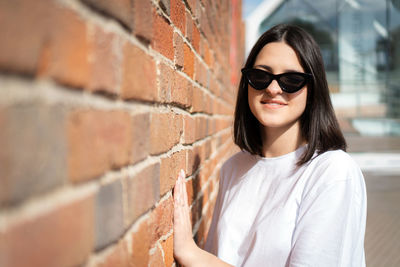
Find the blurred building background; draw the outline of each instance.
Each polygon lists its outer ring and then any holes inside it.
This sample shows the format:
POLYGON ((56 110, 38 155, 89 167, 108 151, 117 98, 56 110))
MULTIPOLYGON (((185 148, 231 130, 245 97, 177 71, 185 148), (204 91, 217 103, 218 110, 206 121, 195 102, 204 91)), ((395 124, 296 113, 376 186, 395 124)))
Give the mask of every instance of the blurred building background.
POLYGON ((326 0, 322 1, 308 0, 245 0, 244 12, 246 24, 246 54, 262 32, 279 23, 290 23, 303 27, 312 35, 320 46, 324 61, 333 104, 349 146, 348 150, 361 167, 365 177, 368 191, 368 214, 365 246, 366 252, 367 266, 400 266, 400 209, 398 205, 400 199, 400 0, 326 0))

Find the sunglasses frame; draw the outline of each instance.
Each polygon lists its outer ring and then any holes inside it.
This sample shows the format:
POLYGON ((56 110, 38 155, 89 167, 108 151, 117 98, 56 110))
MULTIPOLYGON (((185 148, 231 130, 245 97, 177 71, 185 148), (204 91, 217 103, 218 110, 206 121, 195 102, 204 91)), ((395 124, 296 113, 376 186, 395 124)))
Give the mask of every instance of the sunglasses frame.
POLYGON ((273 80, 276 80, 283 91, 287 93, 294 93, 302 89, 309 81, 312 77, 312 74, 308 73, 296 72, 289 72, 278 74, 273 74, 269 72, 260 69, 248 68, 243 68, 241 71, 248 84, 249 84, 256 90, 263 90, 267 88, 273 80), (294 74, 299 75, 304 78, 304 82, 295 90, 289 90, 286 88, 284 83, 280 81, 280 78, 287 75, 291 75, 289 74, 294 74), (247 74, 254 70, 260 71, 264 73, 265 73, 265 75, 270 77, 271 79, 269 83, 262 87, 258 87, 254 85, 248 77, 247 74))

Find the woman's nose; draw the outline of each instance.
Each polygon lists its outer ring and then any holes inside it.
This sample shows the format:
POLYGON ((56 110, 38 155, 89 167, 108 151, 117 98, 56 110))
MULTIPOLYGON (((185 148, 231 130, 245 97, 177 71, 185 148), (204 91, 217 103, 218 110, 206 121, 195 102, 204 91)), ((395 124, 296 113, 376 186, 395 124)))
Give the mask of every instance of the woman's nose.
POLYGON ((280 94, 282 93, 282 89, 281 88, 277 81, 274 79, 267 87, 266 89, 265 89, 268 94, 272 96, 274 96, 278 94, 280 94))

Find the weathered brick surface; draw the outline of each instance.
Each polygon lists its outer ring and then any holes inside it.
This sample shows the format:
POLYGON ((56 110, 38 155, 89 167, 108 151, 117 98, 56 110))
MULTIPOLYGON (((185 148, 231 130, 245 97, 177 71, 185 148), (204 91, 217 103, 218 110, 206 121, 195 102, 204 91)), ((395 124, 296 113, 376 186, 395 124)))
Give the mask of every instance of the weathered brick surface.
POLYGON ((31 218, 20 221, 9 226, 3 236, 3 242, 8 245, 3 247, 3 254, 7 255, 5 259, 7 267, 54 266, 58 266, 65 267, 82 265, 92 250, 94 243, 94 202, 92 196, 88 196, 57 207, 43 214, 32 216, 31 218))
POLYGON ((151 119, 151 133, 150 137, 151 147, 151 154, 158 154, 167 151, 179 142, 183 126, 182 116, 180 114, 168 113, 162 113, 158 114, 152 114, 151 119))
POLYGON ((171 0, 171 8, 172 6, 171 13, 171 19, 174 24, 181 32, 181 33, 185 33, 185 17, 186 19, 185 12, 185 6, 182 0, 171 0))
POLYGON ((7 223, 0 234, 0 266, 178 266, 173 260, 173 188, 180 169, 185 169, 186 185, 194 225, 199 225, 195 238, 200 246, 204 244, 211 218, 219 176, 218 166, 235 152, 230 131, 235 100, 235 92, 243 59, 243 24, 240 17, 240 1, 170 0, 119 0, 115 1, 95 0, 68 1, 50 0, 0 0, 0 60, 0 219, 7 223), (89 190, 93 194, 85 198, 75 199, 89 190))
POLYGON ((82 1, 95 8, 100 10, 106 14, 110 16, 114 17, 121 22, 128 28, 132 28, 133 20, 132 18, 133 12, 132 0, 115 0, 111 2, 112 1, 102 0, 82 0, 82 1))
POLYGON ((165 266, 163 258, 163 256, 160 249, 157 246, 156 249, 154 253, 150 255, 149 267, 163 267, 165 266))
POLYGON ((184 65, 183 69, 186 74, 190 77, 192 78, 194 73, 194 53, 187 44, 184 44, 184 65))
POLYGON ((167 234, 172 229, 173 225, 173 204, 174 206, 173 200, 171 196, 160 203, 152 212, 150 221, 152 229, 151 232, 152 237, 151 240, 151 244, 153 244, 163 236, 167 234))
POLYGON ((193 37, 192 44, 195 50, 199 53, 200 51, 200 34, 199 30, 196 25, 193 25, 193 37))
POLYGON ((122 56, 118 55, 117 51, 121 51, 121 41, 119 37, 111 32, 106 32, 100 27, 95 27, 93 35, 90 42, 92 47, 90 55, 90 75, 88 87, 90 91, 99 91, 115 95, 118 94, 118 88, 120 80, 119 74, 120 72, 122 60, 122 56))
POLYGON ((166 240, 161 243, 164 251, 164 254, 165 266, 170 267, 171 267, 174 261, 173 252, 173 234, 166 239, 166 240))
POLYGON ((95 249, 101 249, 118 239, 124 231, 122 199, 122 185, 120 179, 113 182, 102 186, 101 186, 96 196, 95 209, 95 249))
POLYGON ((58 13, 56 23, 52 31, 53 39, 50 44, 50 62, 41 64, 49 64, 49 74, 59 82, 66 85, 79 88, 87 87, 89 79, 89 51, 90 49, 87 31, 87 23, 73 11, 66 9, 61 9, 58 13))
POLYGON ((150 147, 150 142, 149 138, 150 132, 150 113, 143 113, 132 116, 132 121, 133 132, 132 141, 132 149, 131 163, 135 163, 146 158, 148 156, 150 147))
POLYGON ((136 99, 148 101, 153 101, 158 99, 158 91, 156 81, 156 66, 152 57, 145 53, 146 52, 128 42, 126 42, 124 46, 124 57, 122 77, 121 94, 124 99, 136 99))
POLYGON ((166 57, 171 60, 173 60, 174 55, 173 44, 173 30, 171 26, 165 18, 158 14, 155 14, 154 23, 154 31, 155 29, 153 44, 154 49, 156 50, 166 57))
POLYGON ((38 102, 29 102, 14 105, 6 108, 0 108, 0 178, 0 206, 8 203, 13 204, 21 201, 30 196, 43 193, 63 184, 67 179, 67 152, 66 135, 64 127, 66 111, 64 107, 43 105, 38 102))
POLYGON ((121 267, 129 267, 131 266, 130 261, 127 242, 125 240, 121 240, 103 260, 96 266, 101 267, 114 267, 116 266, 121 267))
POLYGON ((159 76, 159 98, 161 102, 170 103, 171 99, 171 92, 173 88, 174 84, 174 78, 175 74, 173 68, 170 66, 166 64, 161 62, 158 67, 160 71, 159 76))
POLYGON ((49 1, 44 1, 34 2, 27 0, 3 1, 0 4, 1 15, 0 16, 0 36, 2 36, 0 44, 0 69, 12 72, 18 72, 33 75, 35 74, 45 37, 49 36, 51 21, 51 10, 55 6, 49 1))
POLYGON ((153 38, 153 36, 155 29, 154 21, 153 19, 154 9, 150 1, 136 0, 130 0, 133 1, 134 23, 134 33, 140 40, 144 40, 149 43, 150 43, 153 38))
POLYGON ((170 15, 171 9, 171 5, 170 0, 160 0, 159 3, 162 10, 168 14, 166 15, 170 15))
POLYGON ((160 164, 156 163, 145 168, 138 173, 132 177, 128 177, 127 190, 127 201, 128 199, 127 208, 128 206, 127 214, 127 218, 130 224, 141 215, 152 207, 159 199, 160 185, 159 181, 160 173, 160 164))
POLYGON ((171 78, 173 79, 173 83, 171 89, 171 102, 184 107, 186 108, 191 106, 192 102, 192 86, 188 80, 183 76, 178 73, 174 73, 174 74, 171 78))
POLYGON ((167 192, 173 187, 178 176, 178 174, 181 169, 185 170, 186 164, 186 151, 182 150, 171 155, 161 159, 160 178, 160 194, 163 195, 167 192))
POLYGON ((128 163, 132 152, 132 127, 130 115, 123 111, 78 110, 70 113, 68 117, 68 138, 69 150, 68 155, 69 175, 70 181, 77 182, 95 178, 111 168, 121 167, 128 163))
POLYGON ((149 260, 150 238, 150 229, 148 223, 145 221, 140 224, 138 228, 132 235, 132 256, 131 258, 132 266, 137 267, 148 266, 149 260))
POLYGON ((196 140, 195 137, 195 131, 192 130, 195 129, 195 120, 192 116, 186 115, 182 118, 184 118, 184 144, 191 144, 196 140))
POLYGON ((178 68, 182 68, 184 65, 184 43, 182 38, 179 34, 175 32, 174 35, 174 42, 175 60, 175 64, 178 68))

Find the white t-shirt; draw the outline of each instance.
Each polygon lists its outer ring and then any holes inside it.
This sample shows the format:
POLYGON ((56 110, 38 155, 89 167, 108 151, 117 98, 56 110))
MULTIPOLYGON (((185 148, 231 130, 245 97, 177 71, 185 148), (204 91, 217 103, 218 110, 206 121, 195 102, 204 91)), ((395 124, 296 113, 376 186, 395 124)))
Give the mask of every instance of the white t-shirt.
POLYGON ((325 152, 299 168, 296 163, 307 147, 303 146, 291 153, 275 158, 266 158, 255 156, 243 151, 233 156, 222 166, 219 192, 205 248, 224 261, 235 266, 261 266, 278 267, 290 266, 325 267, 329 266, 352 267, 365 266, 364 243, 366 216, 366 192, 364 178, 359 168, 349 155, 340 150, 325 152))

